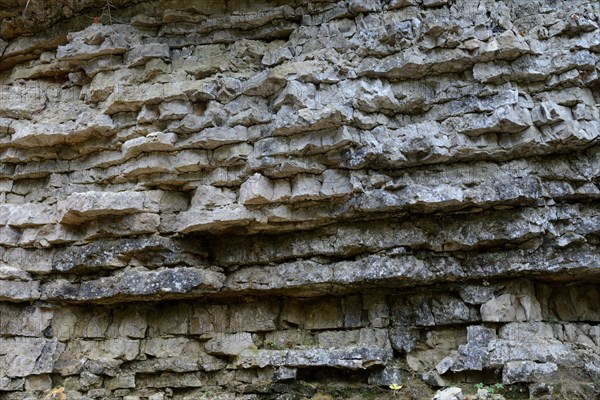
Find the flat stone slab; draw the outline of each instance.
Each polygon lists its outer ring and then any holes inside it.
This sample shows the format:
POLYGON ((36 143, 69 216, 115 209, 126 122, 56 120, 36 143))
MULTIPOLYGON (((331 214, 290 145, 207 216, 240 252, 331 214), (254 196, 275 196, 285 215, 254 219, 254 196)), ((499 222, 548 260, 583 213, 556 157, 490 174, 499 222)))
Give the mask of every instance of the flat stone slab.
POLYGON ((362 369, 385 364, 392 355, 392 351, 379 348, 367 348, 355 347, 357 348, 335 349, 276 350, 243 350, 237 357, 232 365, 237 368, 263 368, 267 366, 286 367, 325 367, 344 368, 353 370, 362 369))

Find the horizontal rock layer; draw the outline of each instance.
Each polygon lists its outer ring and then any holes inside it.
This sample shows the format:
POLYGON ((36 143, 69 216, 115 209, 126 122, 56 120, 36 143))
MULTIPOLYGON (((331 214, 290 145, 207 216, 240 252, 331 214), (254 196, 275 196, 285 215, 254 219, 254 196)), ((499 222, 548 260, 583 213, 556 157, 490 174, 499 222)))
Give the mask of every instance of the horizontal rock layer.
POLYGON ((475 381, 530 387, 530 393, 592 398, 600 392, 599 286, 600 282, 600 49, 600 6, 596 1, 455 0, 243 1, 41 1, 0 0, 0 399, 44 398, 56 387, 72 399, 92 399, 303 398, 316 394, 304 383, 325 376, 387 387, 415 374, 433 387, 475 381))
POLYGON ((432 286, 428 289, 388 289, 342 296, 329 295, 307 299, 283 297, 247 298, 243 301, 185 301, 107 306, 69 306, 46 303, 27 305, 5 303, 0 308, 3 317, 0 326, 3 382, 6 398, 20 398, 20 390, 30 388, 32 380, 43 380, 37 391, 59 382, 74 397, 78 391, 118 395, 142 389, 142 393, 170 388, 187 399, 204 390, 238 390, 241 386, 252 392, 252 385, 288 381, 305 369, 332 368, 366 371, 370 383, 381 382, 382 376, 403 379, 394 370, 392 358, 402 358, 406 368, 438 382, 460 382, 460 373, 501 369, 500 379, 506 384, 555 379, 558 369, 577 370, 580 377, 592 381, 598 378, 600 331, 597 322, 599 317, 600 284, 567 286, 516 279, 482 284, 473 281, 432 286))

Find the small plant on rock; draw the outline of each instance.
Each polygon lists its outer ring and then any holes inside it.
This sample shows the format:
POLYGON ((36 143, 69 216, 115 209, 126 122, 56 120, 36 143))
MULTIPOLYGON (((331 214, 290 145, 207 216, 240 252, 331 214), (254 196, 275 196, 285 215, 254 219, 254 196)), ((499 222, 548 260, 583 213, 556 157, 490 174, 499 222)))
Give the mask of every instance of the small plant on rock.
POLYGON ((52 400, 67 400, 66 394, 63 392, 65 391, 64 387, 56 387, 58 388, 49 389, 46 398, 52 400))
POLYGON ((404 386, 397 384, 393 384, 389 385, 389 387, 394 393, 394 397, 396 398, 398 394, 398 391, 404 386))
POLYGON ((273 341, 269 341, 271 342, 266 342, 265 341, 264 346, 266 349, 277 350, 282 350, 284 347, 280 344, 273 341))
POLYGON ((503 390, 504 390, 504 385, 501 383, 495 383, 497 384, 487 386, 480 382, 480 383, 476 384, 475 387, 478 390, 484 390, 490 395, 492 395, 503 390))

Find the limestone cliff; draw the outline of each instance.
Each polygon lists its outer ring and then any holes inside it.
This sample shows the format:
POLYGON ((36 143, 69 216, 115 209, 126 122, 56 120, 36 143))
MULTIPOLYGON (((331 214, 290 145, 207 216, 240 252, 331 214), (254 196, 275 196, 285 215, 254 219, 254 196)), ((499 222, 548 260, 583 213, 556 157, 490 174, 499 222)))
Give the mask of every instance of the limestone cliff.
POLYGON ((0 400, 42 399, 57 387, 71 400, 304 399, 333 386, 360 392, 397 383, 407 387, 395 394, 414 399, 430 398, 429 389, 454 384, 501 383, 517 398, 599 398, 600 386, 600 2, 591 0, 181 0, 0 0, 0 400))

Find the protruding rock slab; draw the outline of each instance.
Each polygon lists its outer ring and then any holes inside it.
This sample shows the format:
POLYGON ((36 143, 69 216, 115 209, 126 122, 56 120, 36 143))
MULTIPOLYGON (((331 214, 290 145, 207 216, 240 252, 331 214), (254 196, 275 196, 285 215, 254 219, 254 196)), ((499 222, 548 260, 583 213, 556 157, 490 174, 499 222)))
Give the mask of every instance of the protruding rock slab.
POLYGON ((147 212, 159 212, 159 206, 158 199, 144 192, 119 192, 115 193, 105 192, 86 192, 82 193, 75 193, 66 198, 60 205, 62 212, 61 224, 77 224, 89 219, 105 216, 123 215, 147 212))
POLYGON ((373 366, 384 365, 392 355, 391 351, 378 348, 363 348, 358 347, 354 348, 325 350, 321 349, 291 350, 245 350, 239 353, 233 365, 239 368, 263 368, 267 366, 286 367, 315 367, 319 366, 339 368, 344 368, 353 370, 360 369, 365 369, 373 366))
POLYGON ((61 300, 80 302, 109 302, 133 300, 159 299, 163 297, 183 297, 187 295, 199 295, 211 293, 219 290, 222 286, 224 279, 222 274, 208 270, 185 267, 175 267, 156 270, 148 270, 144 268, 129 268, 112 276, 83 282, 79 284, 71 283, 65 280, 57 280, 43 286, 41 299, 54 301, 61 300))

